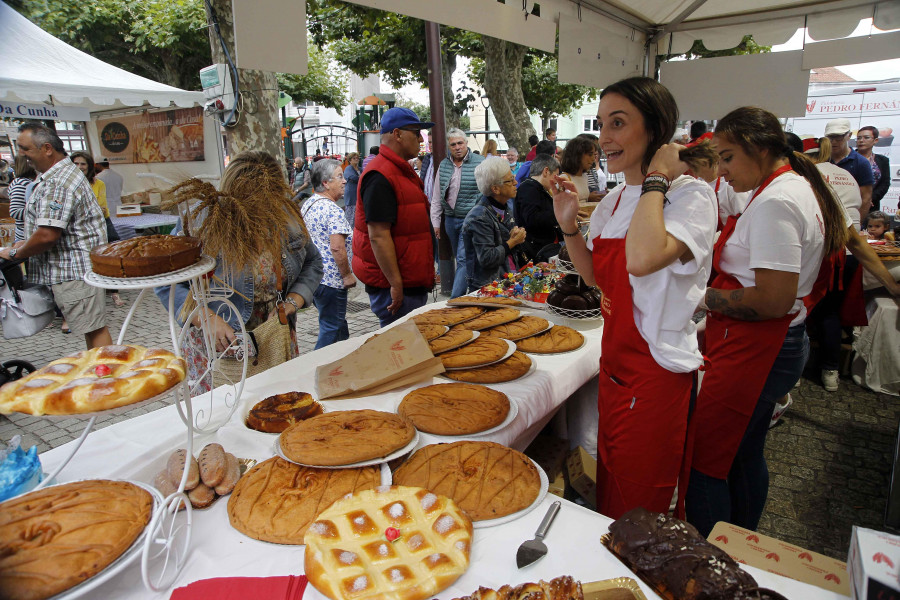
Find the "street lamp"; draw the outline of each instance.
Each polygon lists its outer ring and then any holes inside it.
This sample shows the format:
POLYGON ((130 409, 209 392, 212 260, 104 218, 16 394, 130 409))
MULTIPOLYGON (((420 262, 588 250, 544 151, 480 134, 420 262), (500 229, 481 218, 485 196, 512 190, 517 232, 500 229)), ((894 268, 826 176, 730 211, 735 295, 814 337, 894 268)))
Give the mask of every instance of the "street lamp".
POLYGON ((488 111, 489 107, 489 99, 485 92, 485 94, 481 95, 480 100, 485 110, 485 143, 488 139, 489 121, 489 115, 488 111))
POLYGON ((301 122, 301 155, 305 163, 307 156, 306 142, 305 129, 304 118, 307 111, 307 106, 305 100, 302 105, 298 106, 298 115, 301 122))

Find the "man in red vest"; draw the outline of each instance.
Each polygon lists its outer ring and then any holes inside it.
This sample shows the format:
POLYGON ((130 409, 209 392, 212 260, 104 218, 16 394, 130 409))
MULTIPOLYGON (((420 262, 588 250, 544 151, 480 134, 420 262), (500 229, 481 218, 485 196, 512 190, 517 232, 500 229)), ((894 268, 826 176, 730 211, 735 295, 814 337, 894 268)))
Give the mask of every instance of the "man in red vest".
POLYGON ((434 288, 434 252, 428 205, 422 181, 407 161, 417 156, 423 139, 420 130, 433 127, 434 123, 420 121, 414 112, 406 108, 396 107, 384 112, 381 123, 381 147, 363 173, 358 184, 356 217, 354 226, 352 267, 355 275, 365 285, 373 311, 384 327, 427 303, 427 294, 434 288))

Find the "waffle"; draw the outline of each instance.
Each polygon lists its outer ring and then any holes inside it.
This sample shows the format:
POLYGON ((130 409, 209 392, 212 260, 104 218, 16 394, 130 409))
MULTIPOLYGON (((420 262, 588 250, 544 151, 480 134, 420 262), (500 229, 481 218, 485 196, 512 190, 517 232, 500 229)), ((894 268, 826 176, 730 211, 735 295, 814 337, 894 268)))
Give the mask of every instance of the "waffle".
POLYGON ((333 503, 310 526, 305 537, 305 574, 315 588, 333 600, 421 600, 432 597, 456 581, 468 568, 473 529, 471 521, 452 500, 420 488, 396 486, 383 486, 375 489, 355 493, 333 503), (394 538, 388 528, 398 529, 399 537, 394 538))

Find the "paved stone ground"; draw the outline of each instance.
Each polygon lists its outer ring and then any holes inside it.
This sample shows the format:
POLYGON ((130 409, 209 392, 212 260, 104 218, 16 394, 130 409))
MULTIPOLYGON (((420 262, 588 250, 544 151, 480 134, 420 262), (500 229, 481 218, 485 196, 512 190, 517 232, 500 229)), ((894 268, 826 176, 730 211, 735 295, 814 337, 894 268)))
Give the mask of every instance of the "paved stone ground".
MULTIPOLYGON (((830 556, 845 560, 853 524, 881 530, 900 411, 900 402, 894 397, 865 390, 843 378, 839 392, 831 394, 825 392, 817 380, 804 379, 800 387, 793 392, 794 404, 778 426, 770 432, 766 452, 771 474, 769 500, 760 527, 761 532, 830 556)), ((43 452, 76 438, 83 430, 84 420, 71 418, 57 421, 20 415, 0 418, 0 440, 6 441, 16 434, 22 434, 25 447, 36 445, 43 452)), ((61 334, 58 320, 54 326, 31 338, 12 341, 0 340, 0 360, 18 358, 30 361, 39 367, 63 355, 82 349, 85 341, 79 336, 61 334)), ((163 306, 152 296, 145 299, 130 327, 128 341, 150 346, 170 347, 163 306)), ((367 333, 378 328, 377 320, 368 308, 367 296, 360 289, 352 295, 347 312, 351 336, 367 333)), ((298 324, 298 340, 302 353, 312 350, 318 334, 315 308, 306 311, 298 324)), ((169 397, 123 415, 99 418, 96 427, 100 428, 160 408, 173 400, 169 397)), ((115 308, 108 302, 114 340, 128 309, 115 308)), ((122 297, 131 303, 138 292, 124 292, 122 297)))

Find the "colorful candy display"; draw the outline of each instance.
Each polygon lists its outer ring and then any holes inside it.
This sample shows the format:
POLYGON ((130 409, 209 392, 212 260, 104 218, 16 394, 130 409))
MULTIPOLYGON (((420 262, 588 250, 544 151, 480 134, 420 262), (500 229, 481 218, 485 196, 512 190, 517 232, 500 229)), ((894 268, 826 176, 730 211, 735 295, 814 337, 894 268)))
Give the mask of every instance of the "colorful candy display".
POLYGON ((556 280, 560 277, 552 264, 543 262, 536 265, 530 262, 516 272, 509 272, 504 279, 495 281, 479 289, 478 295, 492 297, 505 297, 542 303, 546 302, 547 295, 554 289, 556 280))

